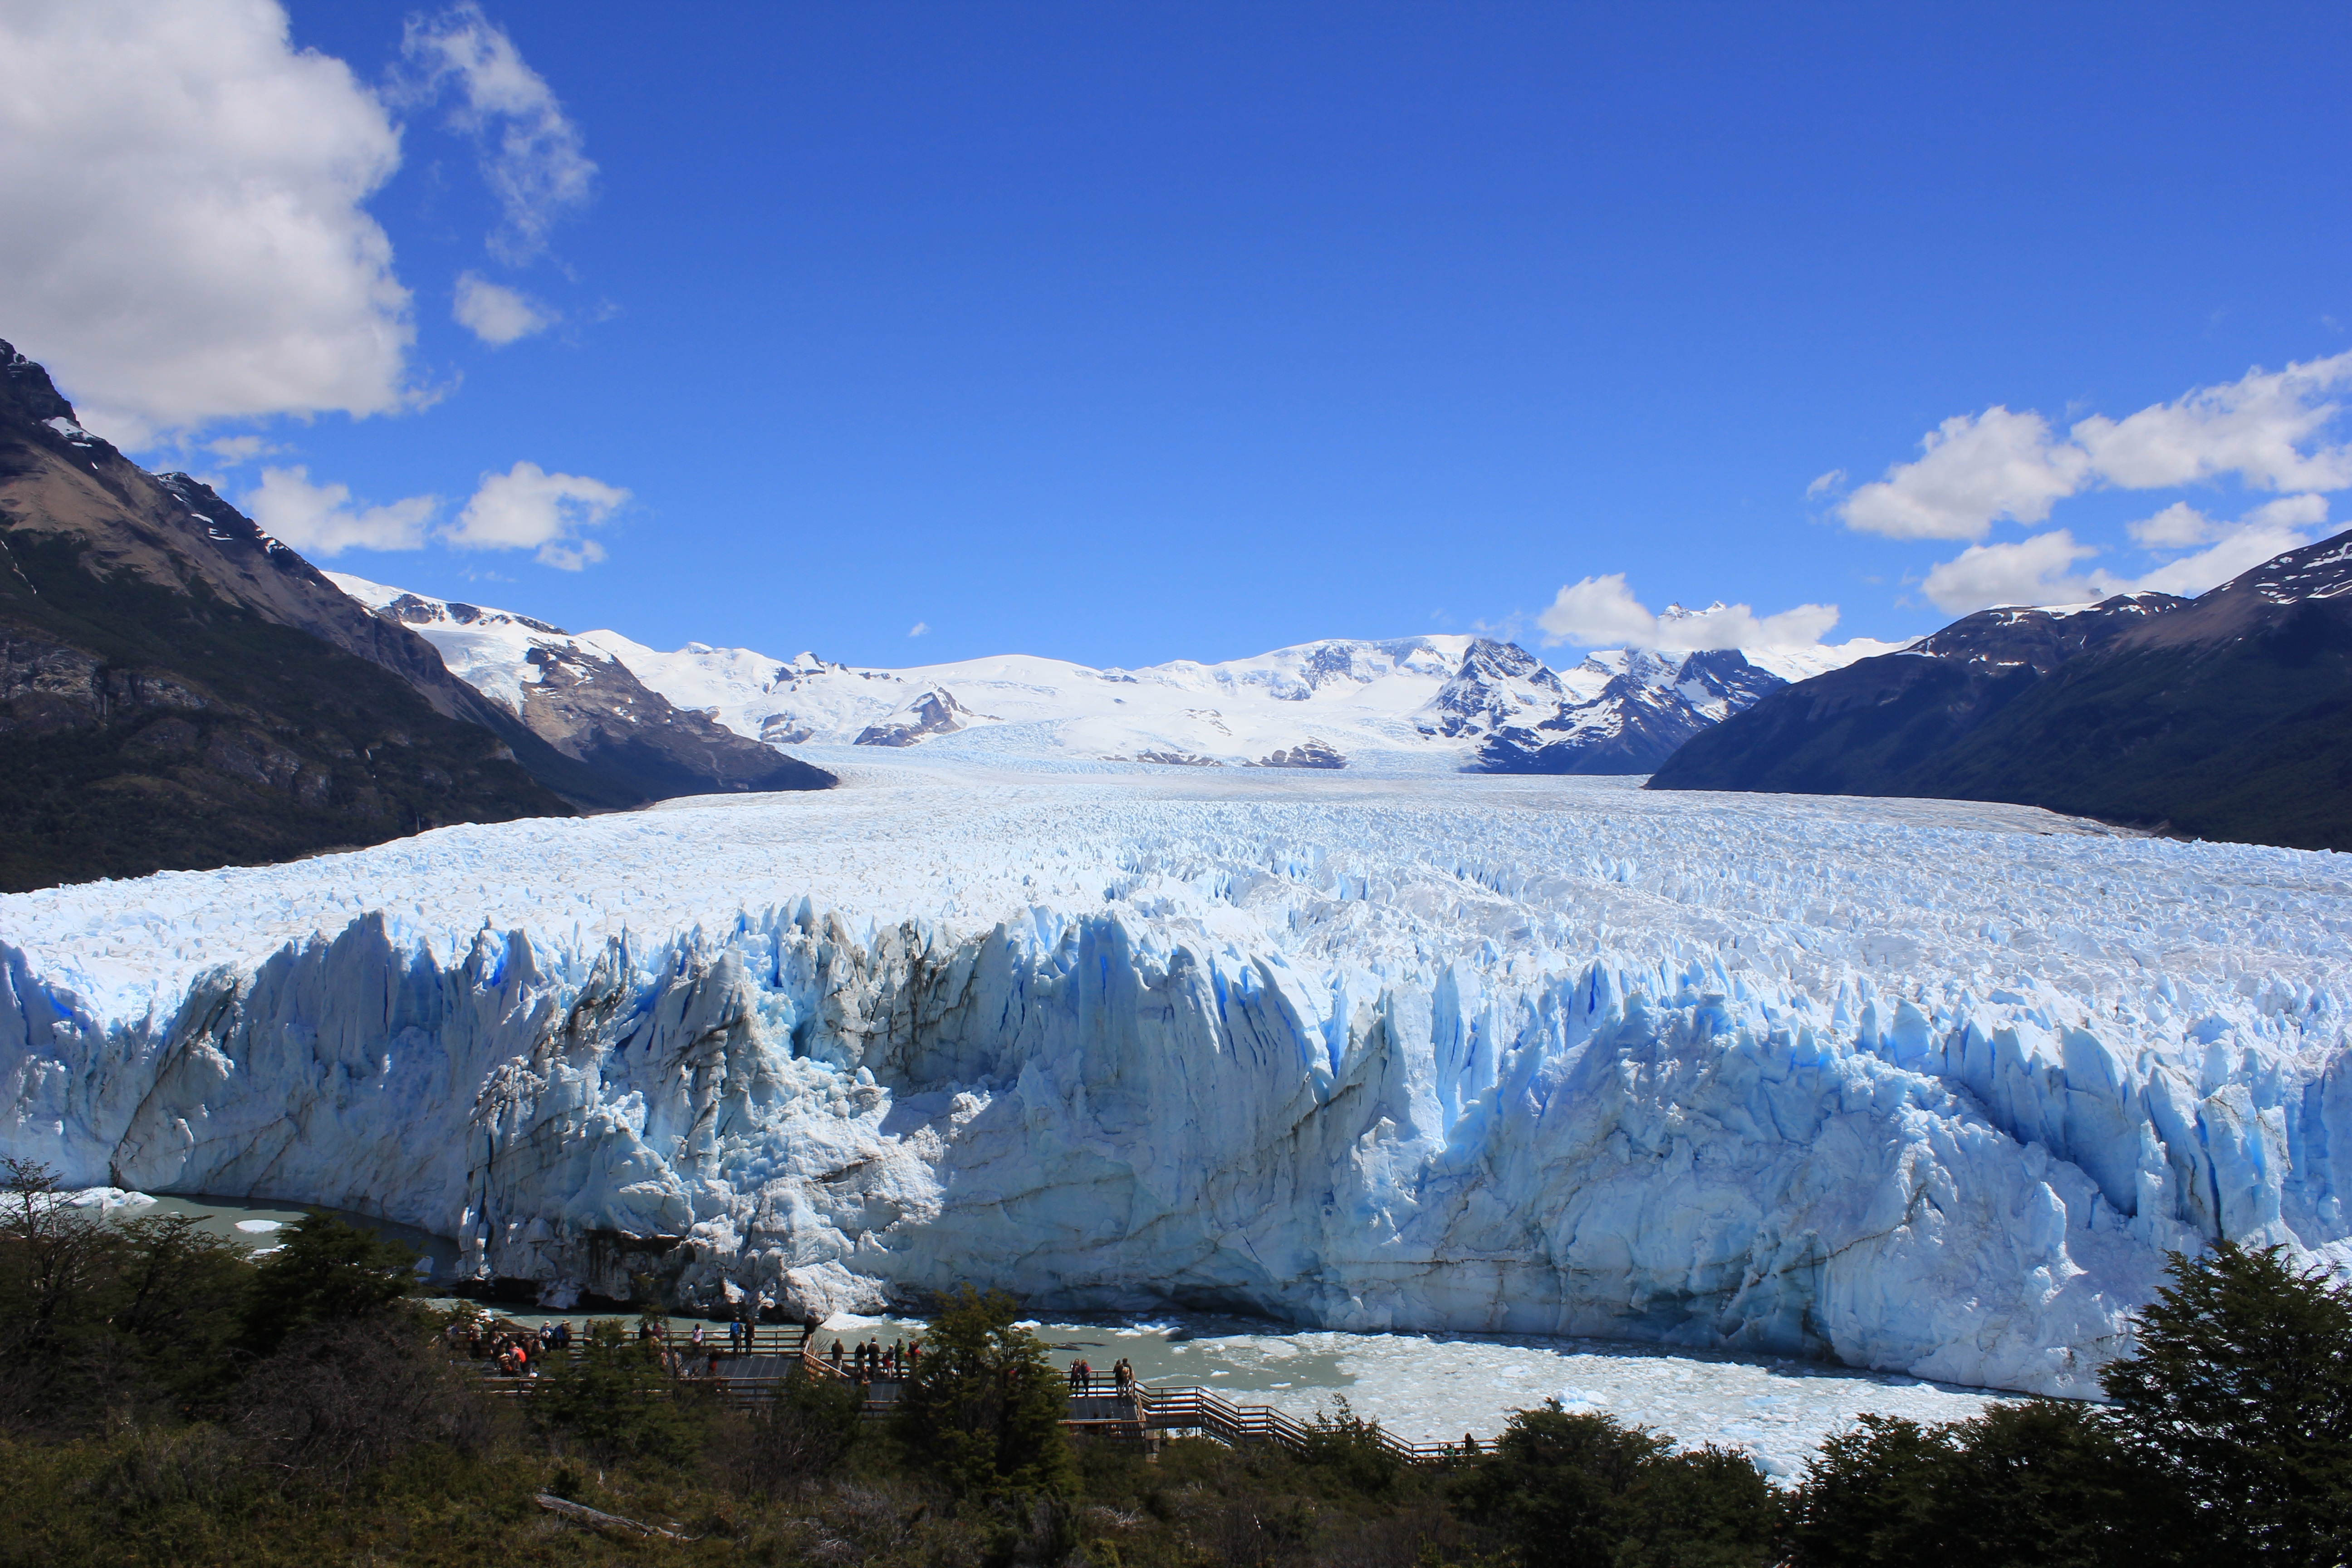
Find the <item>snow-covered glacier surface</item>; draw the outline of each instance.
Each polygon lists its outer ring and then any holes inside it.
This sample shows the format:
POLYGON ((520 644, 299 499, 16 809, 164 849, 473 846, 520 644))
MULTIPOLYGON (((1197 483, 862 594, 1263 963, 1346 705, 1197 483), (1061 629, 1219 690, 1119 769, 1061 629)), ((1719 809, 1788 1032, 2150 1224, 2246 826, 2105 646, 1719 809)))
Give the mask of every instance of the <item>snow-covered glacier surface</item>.
POLYGON ((1643 792, 1617 780, 949 767, 860 758, 835 792, 692 799, 635 815, 467 827, 282 867, 165 875, 0 898, 0 1146, 57 1163, 78 1184, 318 1201, 458 1237, 470 1271, 541 1281, 553 1303, 650 1273, 681 1303, 760 1296, 800 1310, 870 1311, 959 1279, 1012 1287, 1045 1310, 1245 1310, 1310 1327, 1581 1335, 1822 1358, 1954 1384, 2084 1393, 2173 1250, 2224 1236, 2343 1262, 2352 1141, 2345 1019, 2352 877, 2328 855, 2114 837, 2024 807, 1643 792))

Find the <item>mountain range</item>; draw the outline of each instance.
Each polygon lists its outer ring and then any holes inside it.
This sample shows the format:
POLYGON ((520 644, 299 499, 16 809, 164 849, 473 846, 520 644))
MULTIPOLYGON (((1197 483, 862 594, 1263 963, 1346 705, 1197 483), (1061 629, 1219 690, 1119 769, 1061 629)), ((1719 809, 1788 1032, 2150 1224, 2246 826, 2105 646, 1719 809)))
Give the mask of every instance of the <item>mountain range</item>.
POLYGON ((1891 655, 1866 658, 1774 692, 1685 744, 1654 773, 1648 787, 1938 797, 2019 803, 2186 836, 2311 848, 2352 849, 2352 530, 2275 557, 2194 599, 2143 593, 2072 607, 1986 609, 1891 655))
MULTIPOLYGON (((1691 735, 1795 679, 1896 646, 1869 641, 1797 651, 1622 649, 1598 652, 1559 672, 1515 644, 1462 635, 1386 640, 1323 640, 1213 665, 1183 660, 1137 668, 1098 668, 1034 656, 1009 655, 898 669, 850 667, 803 652, 790 658, 698 643, 663 652, 606 629, 573 634, 520 613, 430 597, 344 574, 328 574, 357 601, 422 633, 457 675, 510 710, 532 715, 559 682, 568 701, 596 701, 618 727, 647 711, 639 691, 775 748, 914 748, 973 759, 1011 753, 1172 765, 1339 769, 1369 762, 1498 773, 1647 773, 1691 735)), ((1665 623, 1696 627, 1703 615, 1674 607, 1665 623)))
POLYGON ((371 614, 206 485, 183 473, 151 473, 84 428, 41 366, 0 342, 0 889, 278 859, 379 841, 437 825, 628 807, 681 790, 823 785, 831 777, 693 717, 676 725, 698 738, 690 766, 543 740, 526 721, 450 674, 435 647, 396 620, 371 614))

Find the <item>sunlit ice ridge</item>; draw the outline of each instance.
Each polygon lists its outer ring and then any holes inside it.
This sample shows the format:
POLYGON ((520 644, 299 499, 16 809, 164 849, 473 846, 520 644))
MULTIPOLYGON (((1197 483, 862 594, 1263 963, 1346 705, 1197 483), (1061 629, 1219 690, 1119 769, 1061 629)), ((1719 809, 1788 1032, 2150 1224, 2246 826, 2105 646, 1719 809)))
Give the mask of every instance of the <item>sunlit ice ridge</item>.
POLYGON ((961 1279, 1010 1288, 1045 1310, 1229 1310, 1321 1328, 1572 1334, 1819 1358, 1958 1384, 2087 1394, 2174 1251, 2228 1237, 2339 1268, 2352 1257, 2340 1193, 2352 1180, 2345 976, 2352 883, 2339 856, 2125 836, 2027 808, 1944 802, 1642 793, 1632 780, 984 764, 838 756, 844 787, 819 794, 693 798, 636 814, 464 827, 283 866, 159 875, 0 898, 0 1144, 85 1184, 277 1197, 376 1213, 459 1240, 465 1270, 566 1304, 650 1272, 674 1304, 871 1311, 961 1279))

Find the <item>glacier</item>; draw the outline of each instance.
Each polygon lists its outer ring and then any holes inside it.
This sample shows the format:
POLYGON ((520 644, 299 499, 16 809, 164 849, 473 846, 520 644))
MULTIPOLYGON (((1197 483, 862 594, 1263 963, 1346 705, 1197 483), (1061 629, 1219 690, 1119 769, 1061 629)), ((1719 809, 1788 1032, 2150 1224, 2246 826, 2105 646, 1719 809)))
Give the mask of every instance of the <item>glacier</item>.
POLYGON ((530 1284, 555 1306, 650 1275, 674 1303, 875 1312, 958 1279, 1009 1287, 1045 1310, 1244 1310, 1310 1328, 1591 1336, 1825 1360, 1955 1384, 2084 1395, 2160 1278, 2165 1255, 2230 1237, 2342 1270, 2352 1258, 2340 1191, 2352 1178, 2345 980, 2352 879, 2334 855, 2128 837, 2029 808, 1935 801, 1643 794, 1636 780, 944 763, 811 747, 844 784, 824 794, 688 798, 635 814, 462 827, 287 865, 102 882, 0 898, 0 1149, 55 1163, 72 1184, 315 1201, 457 1237, 467 1273, 530 1284))

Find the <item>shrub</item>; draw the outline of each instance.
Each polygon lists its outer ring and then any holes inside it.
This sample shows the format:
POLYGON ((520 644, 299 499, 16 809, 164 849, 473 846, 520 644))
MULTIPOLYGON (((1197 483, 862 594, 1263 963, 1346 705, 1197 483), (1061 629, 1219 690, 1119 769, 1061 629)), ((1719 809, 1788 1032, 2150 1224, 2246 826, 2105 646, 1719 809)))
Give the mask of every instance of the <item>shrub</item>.
POLYGON ((1307 1427, 1307 1438, 1300 1456, 1302 1462, 1349 1489, 1368 1496, 1385 1496, 1395 1488, 1403 1462, 1386 1444, 1379 1423, 1357 1415, 1344 1394, 1334 1398, 1335 1412, 1318 1410, 1307 1427))
POLYGON ((595 1322, 579 1341, 571 1358, 555 1358, 534 1384, 528 1401, 530 1424, 543 1436, 567 1441, 602 1463, 643 1458, 682 1464, 697 1451, 705 1423, 700 1406, 662 1363, 658 1350, 649 1342, 630 1340, 618 1321, 595 1322))
POLYGON ((237 1428, 252 1458, 289 1481, 302 1480, 345 1489, 362 1476, 420 1447, 436 1445, 471 1455, 487 1450, 492 1435, 491 1415, 476 1385, 450 1365, 420 1321, 403 1315, 383 1314, 372 1319, 315 1325, 290 1335, 273 1355, 255 1368, 239 1393, 245 1409, 237 1428))
POLYGON ((755 1411, 742 1431, 734 1468, 739 1486, 764 1496, 838 1470, 856 1441, 861 1422, 860 1403, 854 1386, 828 1377, 808 1375, 794 1367, 772 1400, 755 1411))

